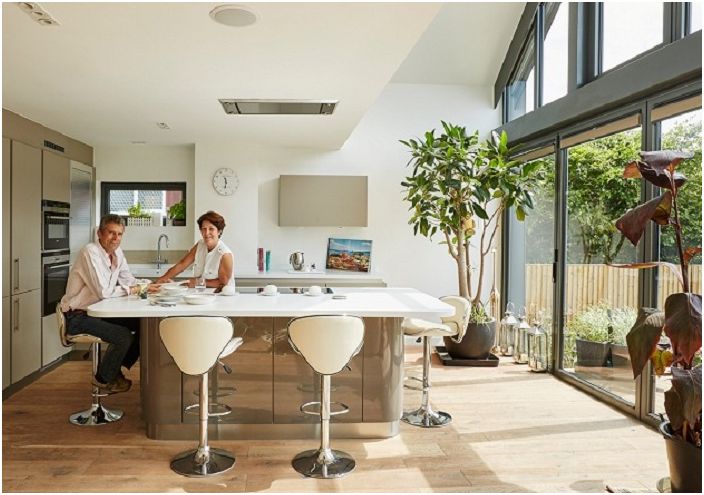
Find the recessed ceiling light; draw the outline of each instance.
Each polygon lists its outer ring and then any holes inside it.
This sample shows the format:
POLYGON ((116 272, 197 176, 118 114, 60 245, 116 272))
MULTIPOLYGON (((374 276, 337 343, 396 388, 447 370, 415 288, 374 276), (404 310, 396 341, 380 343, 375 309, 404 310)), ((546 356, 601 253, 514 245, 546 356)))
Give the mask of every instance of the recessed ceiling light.
POLYGON ((235 27, 243 27, 253 24, 258 20, 258 16, 248 7, 241 5, 229 4, 215 7, 209 14, 214 21, 224 25, 235 27))
POLYGON ((146 141, 131 141, 131 144, 136 145, 145 145, 146 143, 146 141))
POLYGON ((170 128, 168 124, 164 122, 157 122, 156 124, 159 129, 165 130, 169 130, 170 128))
POLYGON ((259 99, 218 99, 227 114, 244 115, 331 115, 335 109, 338 102, 337 100, 281 100, 259 99))
POLYGON ((22 10, 31 18, 41 25, 46 26, 57 26, 60 24, 56 20, 37 3, 27 2, 20 2, 16 5, 22 10))

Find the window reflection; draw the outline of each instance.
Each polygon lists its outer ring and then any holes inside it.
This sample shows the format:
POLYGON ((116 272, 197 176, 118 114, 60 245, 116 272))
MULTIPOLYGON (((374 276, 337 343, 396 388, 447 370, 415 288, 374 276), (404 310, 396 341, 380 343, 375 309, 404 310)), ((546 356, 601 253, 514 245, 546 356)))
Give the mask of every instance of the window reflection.
POLYGON ((602 2, 603 8, 603 72, 608 70, 663 42, 663 2, 602 2))
POLYGON ((689 33, 693 33, 702 29, 702 2, 698 1, 699 2, 690 2, 690 26, 689 33))
POLYGON ((535 72, 534 53, 534 39, 532 31, 525 49, 518 64, 516 71, 507 87, 508 121, 513 120, 535 109, 534 82, 535 72))
POLYGON ((546 34, 544 44, 543 105, 553 101, 567 94, 568 74, 568 4, 556 3, 547 7, 545 25, 546 34))

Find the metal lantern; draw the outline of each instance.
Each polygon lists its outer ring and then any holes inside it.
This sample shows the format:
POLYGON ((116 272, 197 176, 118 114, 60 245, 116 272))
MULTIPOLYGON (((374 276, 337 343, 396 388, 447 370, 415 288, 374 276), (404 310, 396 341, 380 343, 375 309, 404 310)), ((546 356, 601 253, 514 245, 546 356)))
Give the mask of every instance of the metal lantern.
POLYGON ((519 322, 518 326, 514 334, 514 349, 513 356, 515 364, 524 364, 528 363, 528 335, 531 329, 530 325, 528 323, 525 308, 518 314, 519 322))
POLYGON ((528 335, 528 361, 529 369, 534 372, 546 372, 548 368, 548 336, 542 325, 542 321, 538 319, 528 335))
POLYGON ((514 315, 514 306, 512 302, 508 302, 504 317, 501 321, 499 331, 499 340, 498 344, 500 353, 505 356, 509 356, 513 355, 516 326, 518 325, 518 321, 514 315))

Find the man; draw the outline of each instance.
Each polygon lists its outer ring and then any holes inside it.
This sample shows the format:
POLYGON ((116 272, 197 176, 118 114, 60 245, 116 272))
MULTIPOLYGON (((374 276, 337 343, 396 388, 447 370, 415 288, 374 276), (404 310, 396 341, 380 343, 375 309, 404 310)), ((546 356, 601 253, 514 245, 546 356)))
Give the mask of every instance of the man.
POLYGON ((125 378, 120 366, 129 369, 139 358, 139 319, 131 318, 116 318, 105 320, 87 315, 86 311, 89 306, 103 299, 139 293, 138 280, 131 274, 123 252, 120 246, 125 227, 121 216, 109 214, 102 217, 97 232, 98 242, 93 242, 83 247, 79 253, 70 272, 65 293, 61 300, 61 309, 65 315, 68 335, 74 335, 83 333, 95 336, 110 344, 93 380, 93 384, 110 393, 126 392, 131 386, 131 381, 125 378))

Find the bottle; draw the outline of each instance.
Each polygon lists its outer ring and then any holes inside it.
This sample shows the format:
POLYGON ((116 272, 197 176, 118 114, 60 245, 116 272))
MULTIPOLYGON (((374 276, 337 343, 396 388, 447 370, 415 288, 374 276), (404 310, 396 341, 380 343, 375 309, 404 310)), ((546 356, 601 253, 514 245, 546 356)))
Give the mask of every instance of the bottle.
POLYGON ((265 257, 265 270, 268 272, 270 270, 271 256, 271 252, 270 250, 266 250, 265 257))
POLYGON ((257 261, 258 271, 263 272, 264 270, 264 249, 262 248, 258 248, 257 251, 257 261))

